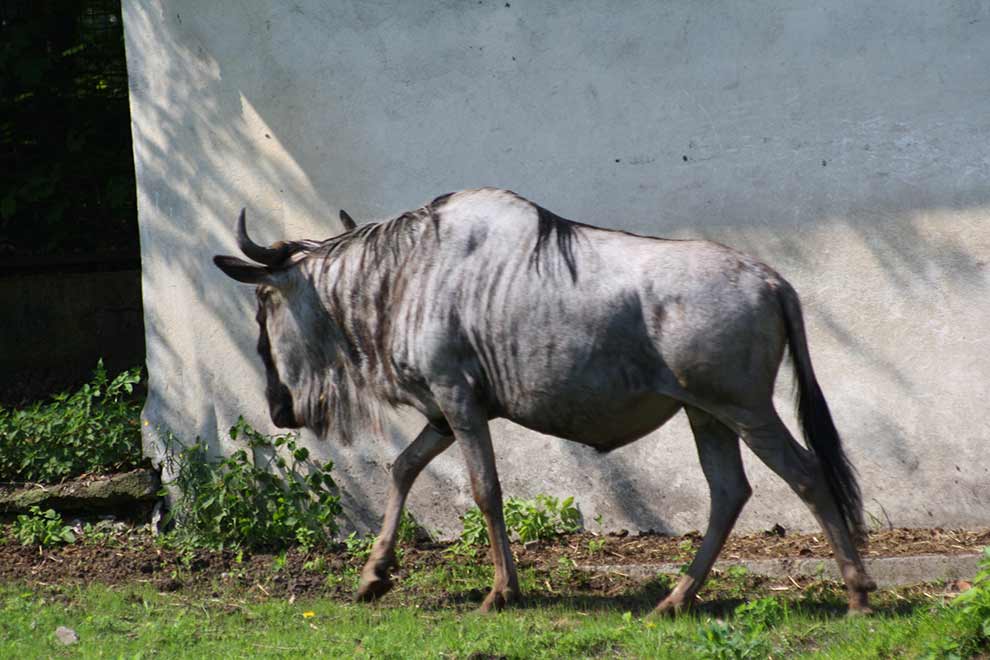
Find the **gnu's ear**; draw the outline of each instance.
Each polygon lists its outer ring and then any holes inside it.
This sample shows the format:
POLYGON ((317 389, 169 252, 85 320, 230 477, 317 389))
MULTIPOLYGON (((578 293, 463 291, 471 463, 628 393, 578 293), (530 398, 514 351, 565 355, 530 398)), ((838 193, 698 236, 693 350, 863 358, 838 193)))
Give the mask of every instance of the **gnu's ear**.
POLYGON ((345 211, 342 208, 339 213, 339 217, 346 231, 350 231, 356 228, 356 224, 352 217, 345 211))
POLYGON ((213 259, 215 265, 223 271, 228 276, 240 282, 250 284, 260 284, 270 282, 271 276, 271 272, 265 267, 250 263, 232 256, 216 255, 213 259))

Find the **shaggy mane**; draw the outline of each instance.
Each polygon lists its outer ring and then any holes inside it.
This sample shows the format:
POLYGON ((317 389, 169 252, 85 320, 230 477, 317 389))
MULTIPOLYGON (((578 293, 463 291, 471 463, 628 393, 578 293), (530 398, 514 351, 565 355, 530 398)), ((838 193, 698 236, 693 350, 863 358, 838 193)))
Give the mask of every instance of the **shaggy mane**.
POLYGON ((308 272, 308 281, 322 304, 317 309, 326 312, 325 318, 310 319, 318 329, 319 340, 307 345, 308 358, 300 390, 293 393, 308 427, 324 439, 332 435, 346 445, 365 432, 380 433, 384 427, 385 405, 392 407, 401 405, 396 396, 402 388, 387 349, 392 324, 391 307, 395 292, 405 287, 401 267, 424 232, 437 224, 436 210, 447 198, 438 198, 426 206, 385 221, 364 224, 348 232, 321 242, 297 241, 298 251, 293 252, 290 263, 308 272))

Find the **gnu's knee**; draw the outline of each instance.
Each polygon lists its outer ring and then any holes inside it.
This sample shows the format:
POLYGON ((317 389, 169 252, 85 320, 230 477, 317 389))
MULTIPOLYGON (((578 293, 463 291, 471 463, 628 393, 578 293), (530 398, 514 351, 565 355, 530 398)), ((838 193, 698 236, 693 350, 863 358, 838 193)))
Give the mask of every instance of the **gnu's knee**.
POLYGON ((444 437, 453 437, 453 431, 446 419, 442 418, 437 419, 431 419, 427 422, 429 427, 438 434, 444 437))
POLYGON ((411 481, 415 479, 417 472, 414 468, 409 459, 400 455, 391 469, 390 474, 392 480, 396 487, 402 490, 407 490, 411 485, 411 481))
POLYGON ((489 483, 472 480, 472 492, 476 503, 483 514, 487 516, 494 512, 494 509, 500 507, 501 503, 501 488, 497 478, 489 483))
POLYGON ((731 488, 724 485, 718 485, 718 491, 711 493, 713 501, 721 501, 738 508, 742 508, 752 495, 752 487, 747 483, 740 483, 731 488))
POLYGON ((807 478, 800 478, 793 482, 792 487, 795 492, 801 499, 806 501, 814 499, 814 480, 807 478))
POLYGON ((791 483, 794 490, 803 500, 814 499, 817 495, 816 490, 823 488, 827 488, 825 480, 825 476, 818 459, 812 454, 803 457, 791 483))

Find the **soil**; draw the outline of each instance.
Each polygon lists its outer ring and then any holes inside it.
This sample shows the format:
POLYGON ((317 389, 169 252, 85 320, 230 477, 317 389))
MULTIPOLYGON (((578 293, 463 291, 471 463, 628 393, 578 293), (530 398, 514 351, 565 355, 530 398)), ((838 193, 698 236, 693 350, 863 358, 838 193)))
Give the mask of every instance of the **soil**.
MULTIPOLYGON (((603 552, 588 553, 588 545, 591 535, 586 533, 569 538, 566 542, 569 556, 578 561, 614 564, 678 562, 687 561, 700 544, 701 535, 693 532, 681 537, 655 535, 631 536, 607 535, 603 552)), ((960 554, 981 552, 983 547, 990 545, 990 529, 972 530, 915 529, 895 528, 870 533, 868 542, 862 553, 864 557, 877 557, 934 554, 960 554)), ((791 534, 779 526, 759 534, 730 536, 720 555, 720 559, 752 559, 832 557, 831 549, 823 535, 803 534, 791 534)))
MULTIPOLYGON (((75 544, 49 549, 22 546, 11 536, 0 538, 0 584, 13 582, 46 586, 55 585, 101 583, 110 585, 148 583, 160 591, 194 590, 219 593, 228 587, 252 590, 265 597, 320 596, 350 600, 362 561, 349 555, 343 547, 307 553, 292 549, 280 556, 276 554, 197 550, 183 552, 154 542, 146 527, 119 529, 108 537, 93 539, 80 538, 75 544), (331 576, 350 576, 333 580, 331 576)), ((636 536, 619 534, 598 536, 585 532, 551 541, 512 545, 519 568, 533 568, 559 578, 561 566, 674 562, 687 562, 700 543, 700 534, 673 537, 650 534, 636 536)), ((990 530, 894 529, 871 533, 865 556, 975 553, 990 544, 990 530)), ((761 534, 731 536, 721 555, 722 559, 753 558, 828 557, 832 554, 821 536, 787 533, 779 529, 761 534)), ((446 543, 420 542, 402 547, 401 568, 395 571, 398 585, 413 572, 454 565, 487 563, 484 551, 474 560, 451 556, 446 543)), ((629 588, 631 581, 585 576, 581 580, 581 591, 604 597, 629 588)), ((546 589, 554 593, 549 581, 546 589)))

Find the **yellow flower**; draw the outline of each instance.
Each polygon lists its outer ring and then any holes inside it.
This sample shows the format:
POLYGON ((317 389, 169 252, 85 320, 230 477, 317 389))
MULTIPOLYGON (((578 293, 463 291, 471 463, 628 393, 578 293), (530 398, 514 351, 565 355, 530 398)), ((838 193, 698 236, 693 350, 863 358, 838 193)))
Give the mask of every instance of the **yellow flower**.
POLYGON ((311 618, 315 616, 315 612, 311 611, 307 611, 303 612, 303 617, 306 618, 311 618))

